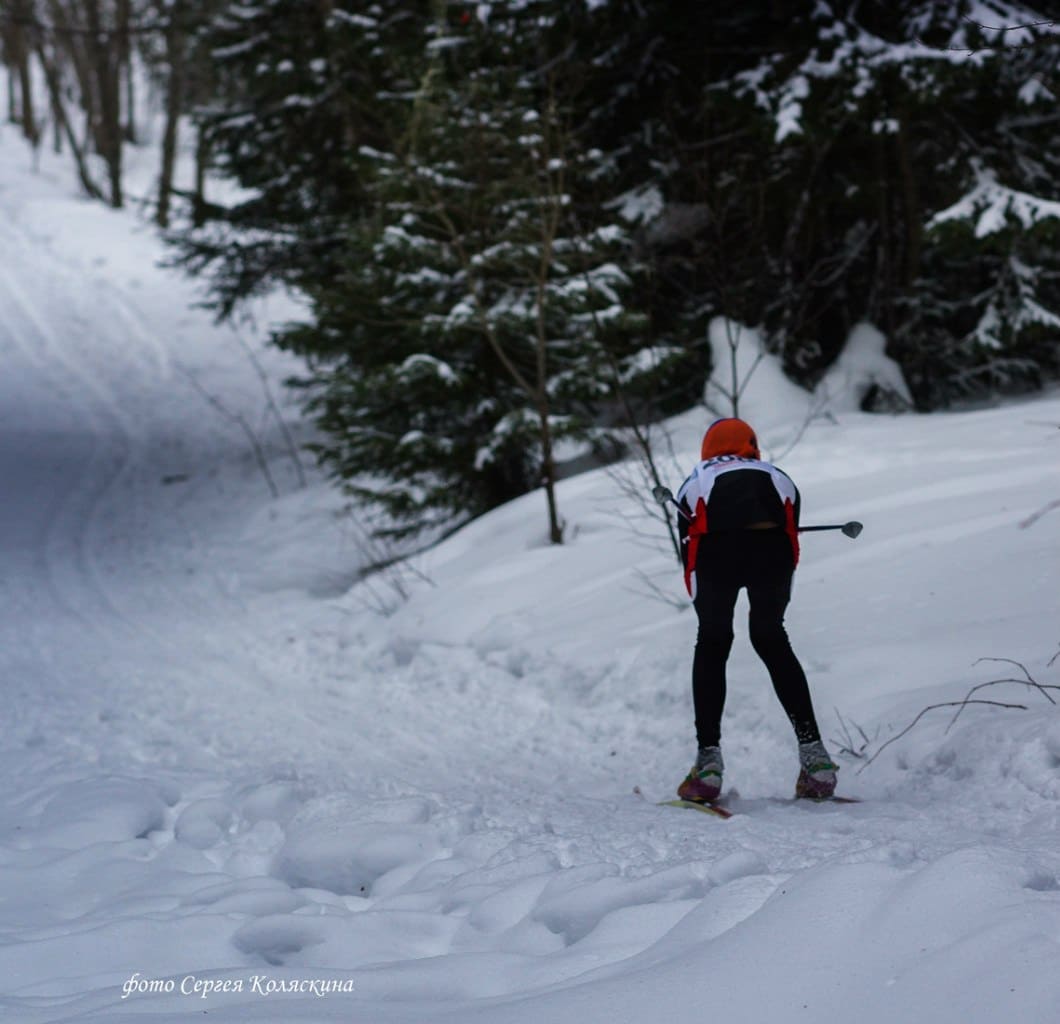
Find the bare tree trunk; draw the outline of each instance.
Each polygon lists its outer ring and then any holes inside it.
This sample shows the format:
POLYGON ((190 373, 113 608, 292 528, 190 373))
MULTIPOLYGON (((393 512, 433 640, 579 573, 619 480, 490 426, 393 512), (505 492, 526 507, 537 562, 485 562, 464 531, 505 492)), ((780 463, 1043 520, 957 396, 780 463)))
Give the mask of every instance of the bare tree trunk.
POLYGON ((563 531, 559 516, 555 491, 556 475, 550 417, 551 407, 548 390, 548 338, 545 320, 545 309, 547 301, 547 285, 553 245, 557 229, 557 212, 554 207, 542 221, 542 257, 538 271, 537 294, 536 381, 533 396, 537 409, 542 450, 541 474, 547 499, 550 543, 559 544, 563 543, 563 531))
POLYGON ((59 155, 62 153, 64 127, 59 113, 56 109, 51 97, 49 96, 52 114, 51 120, 52 132, 52 148, 54 154, 59 155))
MULTIPOLYGON (((17 76, 19 105, 11 119, 20 124, 23 135, 35 148, 39 141, 40 133, 36 118, 29 61, 30 47, 27 41, 27 35, 30 30, 28 23, 32 15, 32 10, 26 0, 18 0, 13 6, 13 18, 5 41, 8 49, 8 58, 17 76)), ((15 111, 12 92, 8 94, 11 112, 15 111)))
MULTIPOLYGON (((91 124, 95 120, 98 107, 95 94, 94 81, 81 37, 73 33, 57 31, 52 42, 55 54, 53 65, 61 80, 65 62, 60 60, 60 50, 67 57, 76 77, 81 96, 81 103, 86 119, 86 127, 84 150, 91 138, 91 124)), ((84 21, 79 12, 69 7, 60 0, 49 0, 49 15, 52 23, 58 26, 78 24, 84 21)))
POLYGON ((730 317, 726 316, 725 321, 725 327, 729 348, 731 383, 731 394, 732 414, 734 418, 739 418, 740 412, 741 383, 739 379, 738 354, 739 344, 739 335, 743 329, 742 325, 734 326, 730 317))
POLYGON ((36 117, 28 57, 23 55, 19 67, 21 110, 21 124, 24 137, 36 148, 40 140, 40 131, 36 117))
POLYGON ((55 64, 49 56, 43 43, 38 43, 38 52, 48 88, 53 113, 67 139, 73 155, 82 187, 93 198, 100 199, 104 197, 102 191, 92 178, 87 166, 82 148, 79 144, 70 123, 63 104, 60 74, 55 64))
POLYGON ((924 217, 921 212, 918 186, 913 165, 907 115, 903 112, 899 117, 897 138, 898 162, 901 177, 904 212, 904 226, 906 237, 905 270, 903 283, 907 288, 912 286, 919 273, 919 269, 924 217))
POLYGON ((193 222, 196 227, 200 227, 205 223, 207 206, 205 194, 206 173, 208 168, 210 145, 208 135, 201 125, 198 130, 195 153, 195 180, 192 207, 193 222))
MULTIPOLYGON (((83 34, 58 29, 49 43, 50 55, 46 57, 42 42, 38 41, 38 51, 44 63, 55 132, 55 148, 57 153, 61 147, 60 140, 64 135, 70 144, 81 182, 86 192, 94 198, 103 199, 103 194, 88 169, 86 156, 95 146, 94 125, 98 116, 98 105, 94 81, 83 34), (63 102, 63 80, 67 68, 71 69, 78 85, 83 122, 80 141, 75 133, 73 121, 63 102)), ((76 0, 47 0, 48 16, 54 26, 81 26, 86 22, 82 11, 74 6, 76 0)))
POLYGON ((88 56, 95 81, 99 106, 98 115, 93 125, 96 148, 106 163, 109 183, 109 203, 117 209, 123 206, 122 173, 123 138, 121 124, 121 86, 119 33, 107 30, 103 22, 99 0, 82 0, 89 31, 85 37, 88 56))
POLYGON ((8 81, 7 90, 8 106, 7 119, 11 124, 18 123, 18 116, 16 106, 16 99, 18 87, 15 69, 12 64, 8 64, 7 69, 7 77, 8 81))
POLYGON ((555 492, 556 474, 548 404, 546 398, 539 404, 538 411, 542 449, 542 481, 545 489, 549 521, 549 536, 551 544, 563 544, 563 527, 559 518, 557 497, 555 492))
MULTIPOLYGON (((550 541, 554 544, 563 544, 563 529, 559 516, 555 491, 556 473, 550 417, 548 332, 545 318, 550 270, 561 219, 561 197, 564 192, 564 172, 560 168, 556 177, 552 176, 549 157, 552 142, 559 151, 563 148, 553 136, 553 131, 544 131, 543 135, 547 141, 543 148, 542 167, 545 174, 545 186, 548 205, 541 223, 541 258, 537 269, 536 378, 536 401, 540 423, 542 450, 542 473, 548 508, 550 541)), ((559 135, 553 98, 549 96, 547 124, 559 135)))
POLYGON ((132 144, 136 144, 135 93, 132 60, 132 44, 131 27, 132 7, 131 0, 117 0, 116 19, 118 32, 117 43, 117 74, 124 83, 124 105, 125 115, 122 127, 123 141, 132 144))
POLYGON ((169 10, 169 20, 165 34, 166 44, 166 54, 169 71, 166 101, 166 121, 162 149, 162 158, 156 219, 159 226, 168 228, 177 149, 179 120, 184 103, 186 46, 185 36, 181 24, 183 5, 181 0, 176 0, 169 10))

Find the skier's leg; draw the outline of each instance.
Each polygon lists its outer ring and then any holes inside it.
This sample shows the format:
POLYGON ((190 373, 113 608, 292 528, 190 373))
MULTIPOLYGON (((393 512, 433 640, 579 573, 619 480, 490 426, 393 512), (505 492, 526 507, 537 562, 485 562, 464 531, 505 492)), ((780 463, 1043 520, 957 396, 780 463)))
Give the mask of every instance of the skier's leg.
POLYGON ((697 570, 695 606, 699 623, 693 663, 693 693, 697 742, 700 749, 719 745, 721 720, 726 696, 726 664, 733 641, 732 618, 739 588, 723 578, 697 570))
POLYGON ((749 629, 751 643, 768 670, 774 689, 795 731, 799 744, 820 741, 820 735, 805 674, 799 661, 792 649, 783 623, 784 613, 790 598, 791 572, 781 570, 773 579, 754 583, 747 587, 750 606, 749 629))

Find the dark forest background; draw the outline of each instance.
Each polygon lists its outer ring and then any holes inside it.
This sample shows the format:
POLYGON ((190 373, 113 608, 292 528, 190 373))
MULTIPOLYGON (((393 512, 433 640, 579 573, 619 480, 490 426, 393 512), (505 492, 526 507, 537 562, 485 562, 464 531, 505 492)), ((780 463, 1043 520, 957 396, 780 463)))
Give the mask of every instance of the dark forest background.
POLYGON ((853 325, 868 320, 883 333, 921 411, 966 399, 1037 389, 1060 372, 1060 25, 1052 3, 777 0, 587 0, 463 3, 446 0, 0 0, 0 43, 7 79, 7 116, 31 144, 68 152, 86 193, 118 208, 126 203, 122 169, 127 146, 157 146, 160 166, 149 209, 172 245, 173 262, 205 281, 218 316, 236 315, 246 300, 282 287, 304 298, 308 316, 275 332, 273 341, 305 361, 297 386, 322 433, 316 454, 344 488, 384 510, 392 534, 445 527, 543 484, 549 497, 551 538, 563 536, 553 497, 558 445, 573 441, 608 455, 636 428, 696 404, 712 367, 706 325, 717 316, 756 327, 791 378, 811 389, 839 354, 853 325), (153 99, 151 123, 137 123, 146 90, 153 99))

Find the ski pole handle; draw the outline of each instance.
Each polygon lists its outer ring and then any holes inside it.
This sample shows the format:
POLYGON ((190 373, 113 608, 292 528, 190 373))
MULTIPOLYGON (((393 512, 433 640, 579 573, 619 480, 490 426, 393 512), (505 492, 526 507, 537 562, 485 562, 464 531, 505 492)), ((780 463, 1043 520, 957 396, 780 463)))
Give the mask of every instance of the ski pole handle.
POLYGON ((671 491, 663 485, 657 485, 652 488, 652 494, 655 500, 660 506, 664 506, 669 503, 674 505, 678 513, 685 521, 691 523, 691 519, 680 506, 675 499, 671 491))

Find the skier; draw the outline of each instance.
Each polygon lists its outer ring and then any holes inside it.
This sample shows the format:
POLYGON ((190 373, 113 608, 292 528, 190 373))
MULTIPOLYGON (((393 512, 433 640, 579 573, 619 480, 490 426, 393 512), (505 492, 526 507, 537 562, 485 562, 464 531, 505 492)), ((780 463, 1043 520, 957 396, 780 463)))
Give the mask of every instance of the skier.
POLYGON ((730 418, 715 421, 704 434, 700 460, 678 492, 676 501, 683 514, 678 517, 686 584, 699 620, 693 667, 693 692, 698 753, 694 766, 676 792, 683 799, 707 804, 720 796, 724 767, 720 746, 720 726, 726 694, 726 664, 733 640, 733 613, 739 589, 746 588, 750 607, 749 630, 751 643, 768 670, 774 689, 797 735, 800 767, 795 796, 822 799, 834 795, 837 768, 822 742, 804 672, 789 642, 783 623, 799 552, 798 529, 801 497, 790 477, 761 458, 754 430, 742 419, 730 418))

